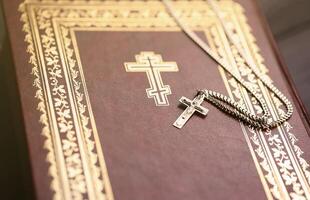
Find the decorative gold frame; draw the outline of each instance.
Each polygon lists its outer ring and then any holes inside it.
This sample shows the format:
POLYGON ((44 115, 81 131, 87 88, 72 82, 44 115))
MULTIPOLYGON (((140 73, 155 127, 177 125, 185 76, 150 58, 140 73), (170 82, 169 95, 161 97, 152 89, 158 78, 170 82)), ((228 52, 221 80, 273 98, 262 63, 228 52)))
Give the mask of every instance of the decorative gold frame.
MULTIPOLYGON (((28 44, 27 52, 29 52, 34 82, 37 91, 35 96, 38 100, 38 109, 41 114, 40 121, 43 125, 42 134, 46 137, 44 146, 48 151, 49 172, 52 179, 51 188, 54 192, 54 199, 114 199, 97 130, 88 95, 75 35, 75 31, 79 30, 88 31, 96 30, 109 31, 180 31, 175 23, 167 13, 160 1, 90 1, 78 0, 74 1, 64 0, 57 1, 49 0, 26 0, 20 7, 22 15, 21 19, 24 24, 23 29, 26 33, 25 40, 28 44)), ((310 178, 309 165, 302 157, 303 152, 296 144, 297 139, 292 132, 292 126, 287 122, 272 133, 257 132, 241 125, 245 139, 247 143, 265 192, 268 199, 310 199, 310 178)), ((219 23, 206 3, 200 0, 192 1, 189 5, 187 0, 172 2, 178 11, 178 15, 194 29, 204 31, 210 45, 224 58, 228 60, 233 68, 260 92, 267 102, 273 117, 276 118, 283 113, 276 111, 281 108, 281 103, 270 94, 265 88, 245 67, 242 60, 227 39, 219 23)), ((230 0, 221 0, 220 3, 223 13, 248 54, 263 73, 267 73, 267 69, 263 64, 263 60, 246 20, 242 6, 230 0)), ((222 77, 230 97, 242 103, 253 111, 259 112, 259 108, 240 86, 227 74, 219 68, 222 77)))

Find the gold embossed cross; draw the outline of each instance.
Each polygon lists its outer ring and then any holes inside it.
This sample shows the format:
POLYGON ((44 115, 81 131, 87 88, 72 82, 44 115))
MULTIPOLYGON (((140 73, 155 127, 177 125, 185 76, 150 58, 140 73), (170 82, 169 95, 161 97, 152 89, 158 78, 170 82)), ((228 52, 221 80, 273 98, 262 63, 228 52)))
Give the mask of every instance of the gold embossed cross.
POLYGON ((207 115, 208 111, 208 109, 207 109, 202 106, 201 105, 204 100, 205 96, 204 94, 200 94, 198 93, 194 100, 191 100, 183 96, 184 97, 181 97, 179 101, 187 107, 185 110, 178 118, 174 123, 173 125, 178 128, 182 128, 185 124, 195 112, 197 112, 205 116, 207 115))
POLYGON ((124 64, 127 72, 145 72, 149 81, 150 87, 146 89, 147 97, 150 98, 154 98, 156 106, 168 106, 169 102, 167 96, 171 94, 171 90, 169 85, 164 85, 161 76, 160 72, 174 72, 178 71, 177 63, 173 62, 163 62, 161 56, 156 54, 153 52, 142 52, 135 56, 137 62, 127 62, 124 64))

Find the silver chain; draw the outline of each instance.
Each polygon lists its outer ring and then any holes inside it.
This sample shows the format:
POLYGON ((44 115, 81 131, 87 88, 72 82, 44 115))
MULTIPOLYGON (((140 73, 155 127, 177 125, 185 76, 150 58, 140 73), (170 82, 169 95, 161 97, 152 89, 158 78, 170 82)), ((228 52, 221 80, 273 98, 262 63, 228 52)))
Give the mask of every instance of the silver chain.
POLYGON ((245 63, 262 83, 285 105, 286 111, 279 119, 273 120, 267 120, 270 115, 265 100, 250 86, 247 83, 242 77, 237 75, 234 71, 231 70, 229 65, 225 59, 223 59, 208 46, 203 40, 198 37, 196 33, 192 30, 182 21, 181 21, 169 0, 161 0, 172 17, 185 34, 228 73, 240 84, 255 98, 256 98, 263 111, 263 115, 260 116, 253 114, 246 108, 230 98, 220 93, 204 89, 199 91, 200 94, 204 94, 206 100, 224 112, 243 122, 251 127, 265 130, 275 128, 288 120, 293 115, 293 108, 292 104, 282 92, 278 89, 255 67, 255 63, 248 56, 242 47, 233 36, 222 16, 220 13, 218 5, 212 0, 207 0, 208 3, 220 22, 229 41, 235 46, 239 53, 245 61, 245 63))

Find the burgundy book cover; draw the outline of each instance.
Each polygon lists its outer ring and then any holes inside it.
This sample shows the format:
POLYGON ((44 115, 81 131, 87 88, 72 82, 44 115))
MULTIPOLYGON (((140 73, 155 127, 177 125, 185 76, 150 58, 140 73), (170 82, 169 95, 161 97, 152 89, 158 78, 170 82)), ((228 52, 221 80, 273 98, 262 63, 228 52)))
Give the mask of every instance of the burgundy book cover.
MULTIPOLYGON (((178 101, 181 96, 193 99, 198 88, 206 88, 217 91, 229 96, 257 114, 262 111, 257 104, 234 79, 220 68, 183 33, 167 12, 161 1, 102 1, 4 0, 4 7, 18 84, 35 191, 37 199, 106 199, 110 200, 197 199, 310 199, 310 140, 307 132, 308 128, 302 109, 282 68, 276 52, 266 30, 256 3, 248 0, 225 0, 217 1, 222 14, 242 46, 260 70, 294 103, 295 112, 290 120, 271 132, 265 132, 252 130, 207 103, 202 105, 210 110, 206 118, 195 114, 181 130, 172 125, 185 108, 179 105, 178 101)), ((272 118, 276 119, 283 114, 283 107, 280 101, 274 97, 248 69, 234 46, 229 42, 215 14, 205 1, 183 1, 171 1, 179 17, 194 30, 221 56, 228 61, 231 67, 260 93, 267 102, 272 118)))

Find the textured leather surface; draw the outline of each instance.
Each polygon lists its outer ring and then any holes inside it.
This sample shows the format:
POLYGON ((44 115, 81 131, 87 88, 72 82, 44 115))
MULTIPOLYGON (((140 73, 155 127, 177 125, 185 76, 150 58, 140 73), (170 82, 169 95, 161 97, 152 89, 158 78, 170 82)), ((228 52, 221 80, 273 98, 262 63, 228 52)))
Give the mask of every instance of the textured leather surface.
POLYGON ((178 100, 183 94, 192 99, 196 93, 197 88, 206 87, 226 94, 223 82, 215 63, 211 60, 182 33, 178 32, 162 33, 149 32, 145 33, 135 32, 126 33, 120 32, 78 32, 77 37, 82 63, 93 109, 108 166, 112 186, 115 192, 116 199, 145 199, 146 195, 156 199, 207 199, 211 198, 224 199, 235 193, 244 198, 254 193, 259 197, 264 196, 254 165, 243 137, 239 123, 225 115, 206 103, 202 104, 210 109, 208 116, 204 119, 196 115, 192 117, 182 130, 177 129, 171 125, 181 113, 184 108, 178 108, 178 100), (134 56, 142 51, 149 51, 151 50, 162 55, 164 61, 176 61, 180 72, 166 72, 161 74, 164 84, 169 84, 173 93, 168 97, 171 104, 167 107, 156 107, 153 99, 148 99, 145 91, 149 84, 145 73, 129 73, 125 71, 123 62, 135 61, 134 56), (238 185, 240 178, 243 183, 238 185), (87 45, 96 43, 100 45, 87 45), (245 189, 245 185, 250 186, 245 189), (122 41, 126 41, 125 45, 122 41))
POLYGON ((225 88, 216 65, 182 33, 178 32, 162 33, 143 33, 133 32, 129 33, 117 32, 79 32, 77 36, 82 63, 93 109, 108 166, 112 186, 115 192, 116 199, 145 199, 145 196, 150 196, 154 199, 207 199, 212 197, 216 199, 225 199, 237 192, 239 197, 246 197, 253 193, 260 197, 264 195, 259 180, 256 175, 255 168, 242 134, 239 123, 220 112, 215 108, 207 104, 203 104, 211 110, 206 118, 202 118, 197 115, 192 117, 182 130, 177 129, 171 125, 181 113, 184 108, 178 108, 178 99, 183 95, 193 99, 197 88, 206 87, 222 92, 226 94, 225 88), (149 84, 145 73, 126 73, 123 62, 134 61, 134 56, 142 51, 153 51, 162 55, 164 61, 176 61, 180 72, 168 72, 162 73, 163 82, 170 85, 173 94, 168 97, 171 104, 167 107, 156 107, 153 99, 148 99, 145 91, 149 84), (242 184, 237 184, 240 179, 244 180, 242 184), (244 184, 251 187, 244 189, 244 184), (96 43, 101 45, 88 45, 96 43), (250 175, 257 178, 249 178, 250 175), (126 44, 121 42, 126 40, 126 44))
MULTIPOLYGON (((202 104, 210 110, 206 119, 195 115, 181 131, 173 127, 171 123, 183 112, 183 108, 178 107, 178 99, 183 95, 193 99, 196 88, 208 88, 222 93, 227 94, 224 84, 216 64, 209 58, 181 32, 122 32, 78 31, 76 35, 88 91, 106 161, 115 199, 250 199, 264 199, 266 196, 261 183, 239 123, 206 103, 202 104), (153 99, 147 98, 145 90, 150 86, 145 73, 129 73, 125 71, 124 62, 135 62, 134 56, 142 51, 152 51, 162 55, 164 61, 176 61, 180 72, 167 72, 161 73, 164 84, 169 84, 173 94, 168 96, 170 107, 156 107, 153 99)), ((42 126, 38 123, 39 114, 36 110, 37 103, 34 98, 35 90, 32 86, 33 78, 30 74, 31 67, 28 63, 29 56, 25 50, 24 35, 17 11, 18 1, 5 1, 6 19, 9 29, 13 50, 29 147, 38 199, 48 199, 52 194, 49 189, 48 165, 45 160, 46 152, 43 148, 43 138, 40 134, 42 126)), ((285 94, 289 94, 286 83, 279 67, 273 51, 264 31, 255 6, 251 1, 240 0, 246 11, 251 26, 274 82, 285 94)), ((309 139, 299 115, 296 111, 290 122, 294 128, 294 133, 299 140, 299 145, 304 151, 309 152, 309 139)), ((303 156, 309 161, 309 153, 303 156)))

